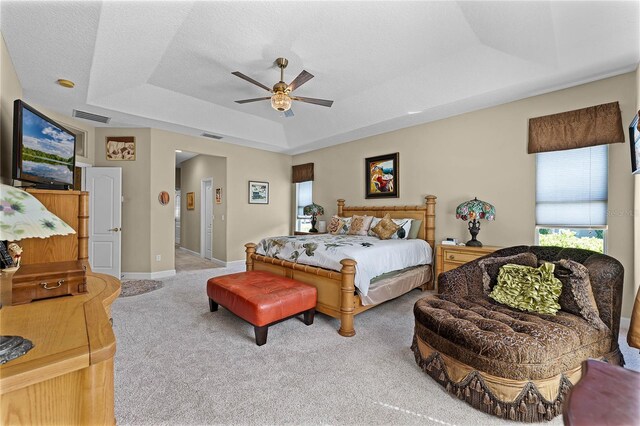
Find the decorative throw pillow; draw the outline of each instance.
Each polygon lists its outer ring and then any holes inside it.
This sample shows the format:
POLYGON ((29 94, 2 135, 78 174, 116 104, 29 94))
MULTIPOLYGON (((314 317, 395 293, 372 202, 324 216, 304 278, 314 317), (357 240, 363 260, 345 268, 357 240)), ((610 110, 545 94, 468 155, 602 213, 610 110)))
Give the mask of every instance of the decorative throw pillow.
POLYGON ((373 216, 362 216, 354 215, 351 219, 350 226, 348 230, 348 235, 357 235, 366 236, 372 222, 373 216))
POLYGON ((398 229, 394 235, 392 235, 391 239, 408 239, 409 234, 411 229, 412 219, 392 219, 395 224, 399 225, 398 229))
POLYGON ((382 220, 381 218, 373 217, 370 227, 367 233, 368 236, 371 236, 378 237, 378 236, 373 230, 378 223, 382 220))
POLYGON ((409 232, 408 239, 416 239, 418 236, 422 222, 422 220, 413 219, 411 223, 411 227, 409 232))
POLYGON ((532 253, 526 252, 510 256, 500 257, 491 257, 480 260, 478 263, 483 275, 483 289, 485 294, 489 294, 496 284, 500 268, 504 265, 509 264, 514 264, 532 267, 537 267, 537 257, 532 253))
POLYGON ((584 318, 590 324, 599 329, 608 328, 600 318, 599 313, 593 293, 589 277, 588 269, 583 265, 577 262, 565 258, 554 263, 558 266, 555 271, 554 275, 562 282, 562 290, 559 301, 562 310, 584 318))
POLYGON ((382 240, 389 239, 397 232, 400 226, 395 223, 391 219, 389 214, 387 213, 378 223, 373 229, 376 235, 382 240))
POLYGON ((340 228, 341 219, 338 215, 333 215, 327 227, 327 232, 331 234, 336 234, 337 232, 340 228))
POLYGON ((511 264, 507 264, 501 267, 498 276, 497 284, 488 296, 498 302, 517 309, 525 311, 554 315, 560 308, 559 300, 562 289, 562 283, 554 275, 555 264, 551 263, 545 263, 537 268, 527 266, 511 264))

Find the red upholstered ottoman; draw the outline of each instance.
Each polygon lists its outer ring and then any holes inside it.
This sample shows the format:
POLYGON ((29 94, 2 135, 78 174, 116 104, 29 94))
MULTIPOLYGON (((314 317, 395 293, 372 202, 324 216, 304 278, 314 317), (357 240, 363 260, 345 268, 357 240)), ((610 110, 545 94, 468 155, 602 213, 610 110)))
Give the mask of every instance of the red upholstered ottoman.
POLYGON ((297 315, 304 313, 304 323, 310 326, 313 322, 317 297, 317 288, 289 278, 262 271, 250 271, 210 278, 207 283, 207 291, 211 312, 217 311, 219 304, 254 326, 256 342, 259 346, 266 344, 268 327, 274 324, 297 315))

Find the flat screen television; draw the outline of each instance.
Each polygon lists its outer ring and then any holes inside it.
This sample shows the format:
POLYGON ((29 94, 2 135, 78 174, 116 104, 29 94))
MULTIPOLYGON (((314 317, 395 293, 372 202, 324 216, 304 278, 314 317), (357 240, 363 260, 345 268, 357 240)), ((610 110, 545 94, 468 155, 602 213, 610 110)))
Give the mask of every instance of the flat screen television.
POLYGON ((640 174, 640 109, 632 121, 630 126, 629 131, 631 154, 632 174, 640 174))
POLYGON ((15 100, 14 105, 13 156, 13 178, 21 181, 35 183, 37 187, 56 189, 65 189, 72 188, 74 183, 75 153, 75 134, 20 100, 15 100))

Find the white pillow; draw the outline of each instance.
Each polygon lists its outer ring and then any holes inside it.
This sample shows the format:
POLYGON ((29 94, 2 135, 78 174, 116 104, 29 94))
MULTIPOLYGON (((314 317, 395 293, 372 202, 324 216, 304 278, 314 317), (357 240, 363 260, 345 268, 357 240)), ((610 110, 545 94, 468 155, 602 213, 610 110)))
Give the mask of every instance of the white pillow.
MULTIPOLYGON (((394 223, 401 226, 396 233, 394 233, 390 239, 408 239, 409 233, 413 219, 391 219, 394 223), (399 236, 402 235, 402 237, 399 236)), ((379 237, 372 229, 380 222, 381 218, 373 218, 367 235, 372 236, 379 237)))

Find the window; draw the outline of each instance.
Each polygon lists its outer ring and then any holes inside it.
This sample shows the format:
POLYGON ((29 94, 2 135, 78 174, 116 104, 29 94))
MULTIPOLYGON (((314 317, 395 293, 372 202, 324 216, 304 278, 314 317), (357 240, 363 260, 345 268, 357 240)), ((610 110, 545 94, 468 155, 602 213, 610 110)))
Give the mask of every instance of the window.
POLYGON ((296 217, 295 230, 305 232, 311 229, 311 216, 305 216, 303 213, 303 207, 312 203, 312 187, 313 181, 306 181, 304 182, 296 183, 296 217))
POLYGON ((537 154, 536 183, 536 243, 541 245, 584 248, 601 252, 605 251, 605 238, 607 226, 608 176, 608 148, 606 144, 592 147, 561 151, 546 152, 537 154))

